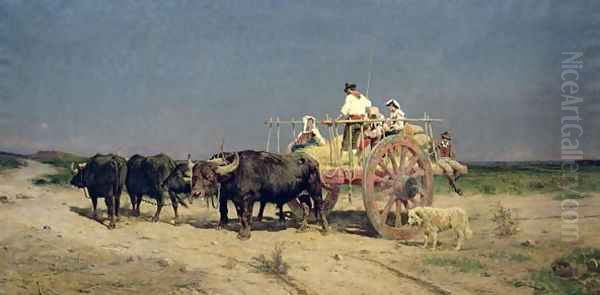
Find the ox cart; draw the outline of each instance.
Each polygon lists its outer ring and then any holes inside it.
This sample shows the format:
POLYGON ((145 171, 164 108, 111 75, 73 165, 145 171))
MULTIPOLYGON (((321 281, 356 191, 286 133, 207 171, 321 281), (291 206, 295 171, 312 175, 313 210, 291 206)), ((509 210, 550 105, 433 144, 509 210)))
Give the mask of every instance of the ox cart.
MULTIPOLYGON (((361 127, 359 140, 364 139, 364 131, 371 123, 381 123, 384 119, 346 120, 337 120, 331 119, 317 120, 318 124, 328 130, 327 144, 329 156, 317 158, 321 165, 321 175, 324 186, 324 211, 328 212, 333 209, 338 199, 340 185, 351 185, 350 194, 352 193, 352 185, 362 185, 362 198, 369 221, 382 238, 406 240, 412 238, 419 230, 407 225, 407 210, 416 207, 433 205, 433 176, 443 174, 443 170, 437 165, 438 157, 435 145, 432 123, 443 121, 439 119, 434 119, 425 114, 421 119, 404 119, 406 126, 401 133, 385 137, 366 149, 358 159, 354 154, 352 145, 348 145, 347 150, 342 151, 338 127, 350 124, 361 127)), ((280 143, 281 125, 291 125, 294 134, 296 125, 303 122, 292 120, 286 121, 271 118, 266 123, 268 130, 266 149, 268 152, 273 144, 271 140, 275 130, 277 152, 281 152, 280 143)), ((295 200, 287 204, 294 214, 302 211, 299 202, 295 200)))

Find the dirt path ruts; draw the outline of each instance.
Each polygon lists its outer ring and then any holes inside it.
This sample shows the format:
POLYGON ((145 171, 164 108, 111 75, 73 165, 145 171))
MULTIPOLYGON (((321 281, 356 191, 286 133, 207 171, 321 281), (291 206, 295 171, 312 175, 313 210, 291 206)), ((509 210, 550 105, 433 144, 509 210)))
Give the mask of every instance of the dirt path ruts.
POLYGON ((372 263, 379 266, 384 269, 394 274, 403 279, 407 279, 411 280, 420 285, 430 290, 436 294, 448 295, 452 294, 452 292, 444 288, 429 281, 421 279, 415 276, 399 270, 377 260, 365 257, 357 256, 348 254, 345 256, 355 259, 372 263))

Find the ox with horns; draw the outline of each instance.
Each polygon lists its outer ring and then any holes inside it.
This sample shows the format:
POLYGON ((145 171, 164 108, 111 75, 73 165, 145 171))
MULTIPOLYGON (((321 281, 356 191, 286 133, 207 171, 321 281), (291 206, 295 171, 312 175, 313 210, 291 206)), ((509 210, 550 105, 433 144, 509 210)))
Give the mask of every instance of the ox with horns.
MULTIPOLYGON (((326 217, 322 213, 322 188, 318 162, 309 156, 301 153, 285 155, 247 150, 234 153, 230 162, 222 158, 205 161, 200 161, 194 166, 192 176, 192 194, 196 197, 202 197, 215 194, 220 189, 222 195, 233 201, 241 224, 241 228, 238 235, 240 239, 250 239, 252 209, 255 202, 266 202, 278 204, 284 204, 306 192, 313 202, 317 218, 321 221, 324 232, 328 229, 326 217)), ((220 226, 226 223, 227 215, 221 214, 220 226)), ((307 223, 305 211, 301 229, 305 227, 307 223)))

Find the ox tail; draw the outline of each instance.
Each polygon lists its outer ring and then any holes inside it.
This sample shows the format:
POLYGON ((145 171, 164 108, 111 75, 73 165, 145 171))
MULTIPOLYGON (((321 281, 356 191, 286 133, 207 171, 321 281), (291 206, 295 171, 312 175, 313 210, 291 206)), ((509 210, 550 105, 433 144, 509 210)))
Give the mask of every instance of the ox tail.
POLYGON ((319 172, 319 176, 322 187, 330 191, 339 190, 339 188, 337 186, 331 185, 324 179, 322 174, 320 173, 319 172))
POLYGON ((115 172, 116 181, 114 183, 113 192, 115 196, 115 198, 120 196, 123 186, 125 181, 126 175, 122 175, 122 169, 123 171, 121 164, 118 160, 113 158, 113 161, 115 172))
POLYGON ((175 192, 176 200, 176 201, 184 207, 187 208, 189 208, 187 203, 185 202, 184 198, 182 198, 176 193, 175 192))
MULTIPOLYGON (((115 181, 113 184, 113 194, 115 198, 118 193, 119 193, 119 186, 121 178, 120 176, 120 172, 119 165, 118 161, 113 158, 112 162, 114 166, 115 177, 116 177, 115 181)), ((114 206, 114 201, 113 204, 114 206)))

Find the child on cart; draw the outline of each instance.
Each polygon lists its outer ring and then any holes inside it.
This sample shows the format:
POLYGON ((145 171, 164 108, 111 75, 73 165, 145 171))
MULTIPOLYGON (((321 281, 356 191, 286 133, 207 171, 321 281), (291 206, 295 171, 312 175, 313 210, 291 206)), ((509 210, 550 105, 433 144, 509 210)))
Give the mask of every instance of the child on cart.
POLYGON ((311 146, 320 146, 325 144, 325 139, 321 136, 320 132, 316 126, 316 120, 313 116, 305 115, 303 119, 304 126, 302 132, 300 132, 288 147, 288 151, 294 152, 300 149, 305 148, 311 146))
POLYGON ((400 105, 395 99, 389 99, 386 103, 389 112, 389 116, 384 124, 385 136, 388 136, 400 133, 404 128, 404 123, 403 119, 405 118, 405 113, 401 110, 400 105))
MULTIPOLYGON (((360 158, 365 148, 370 148, 374 147, 379 140, 383 138, 384 134, 383 122, 371 122, 368 126, 364 131, 364 135, 362 139, 357 142, 358 157, 360 158)), ((384 118, 380 113, 378 107, 367 107, 367 115, 368 119, 373 120, 380 120, 384 118)))

